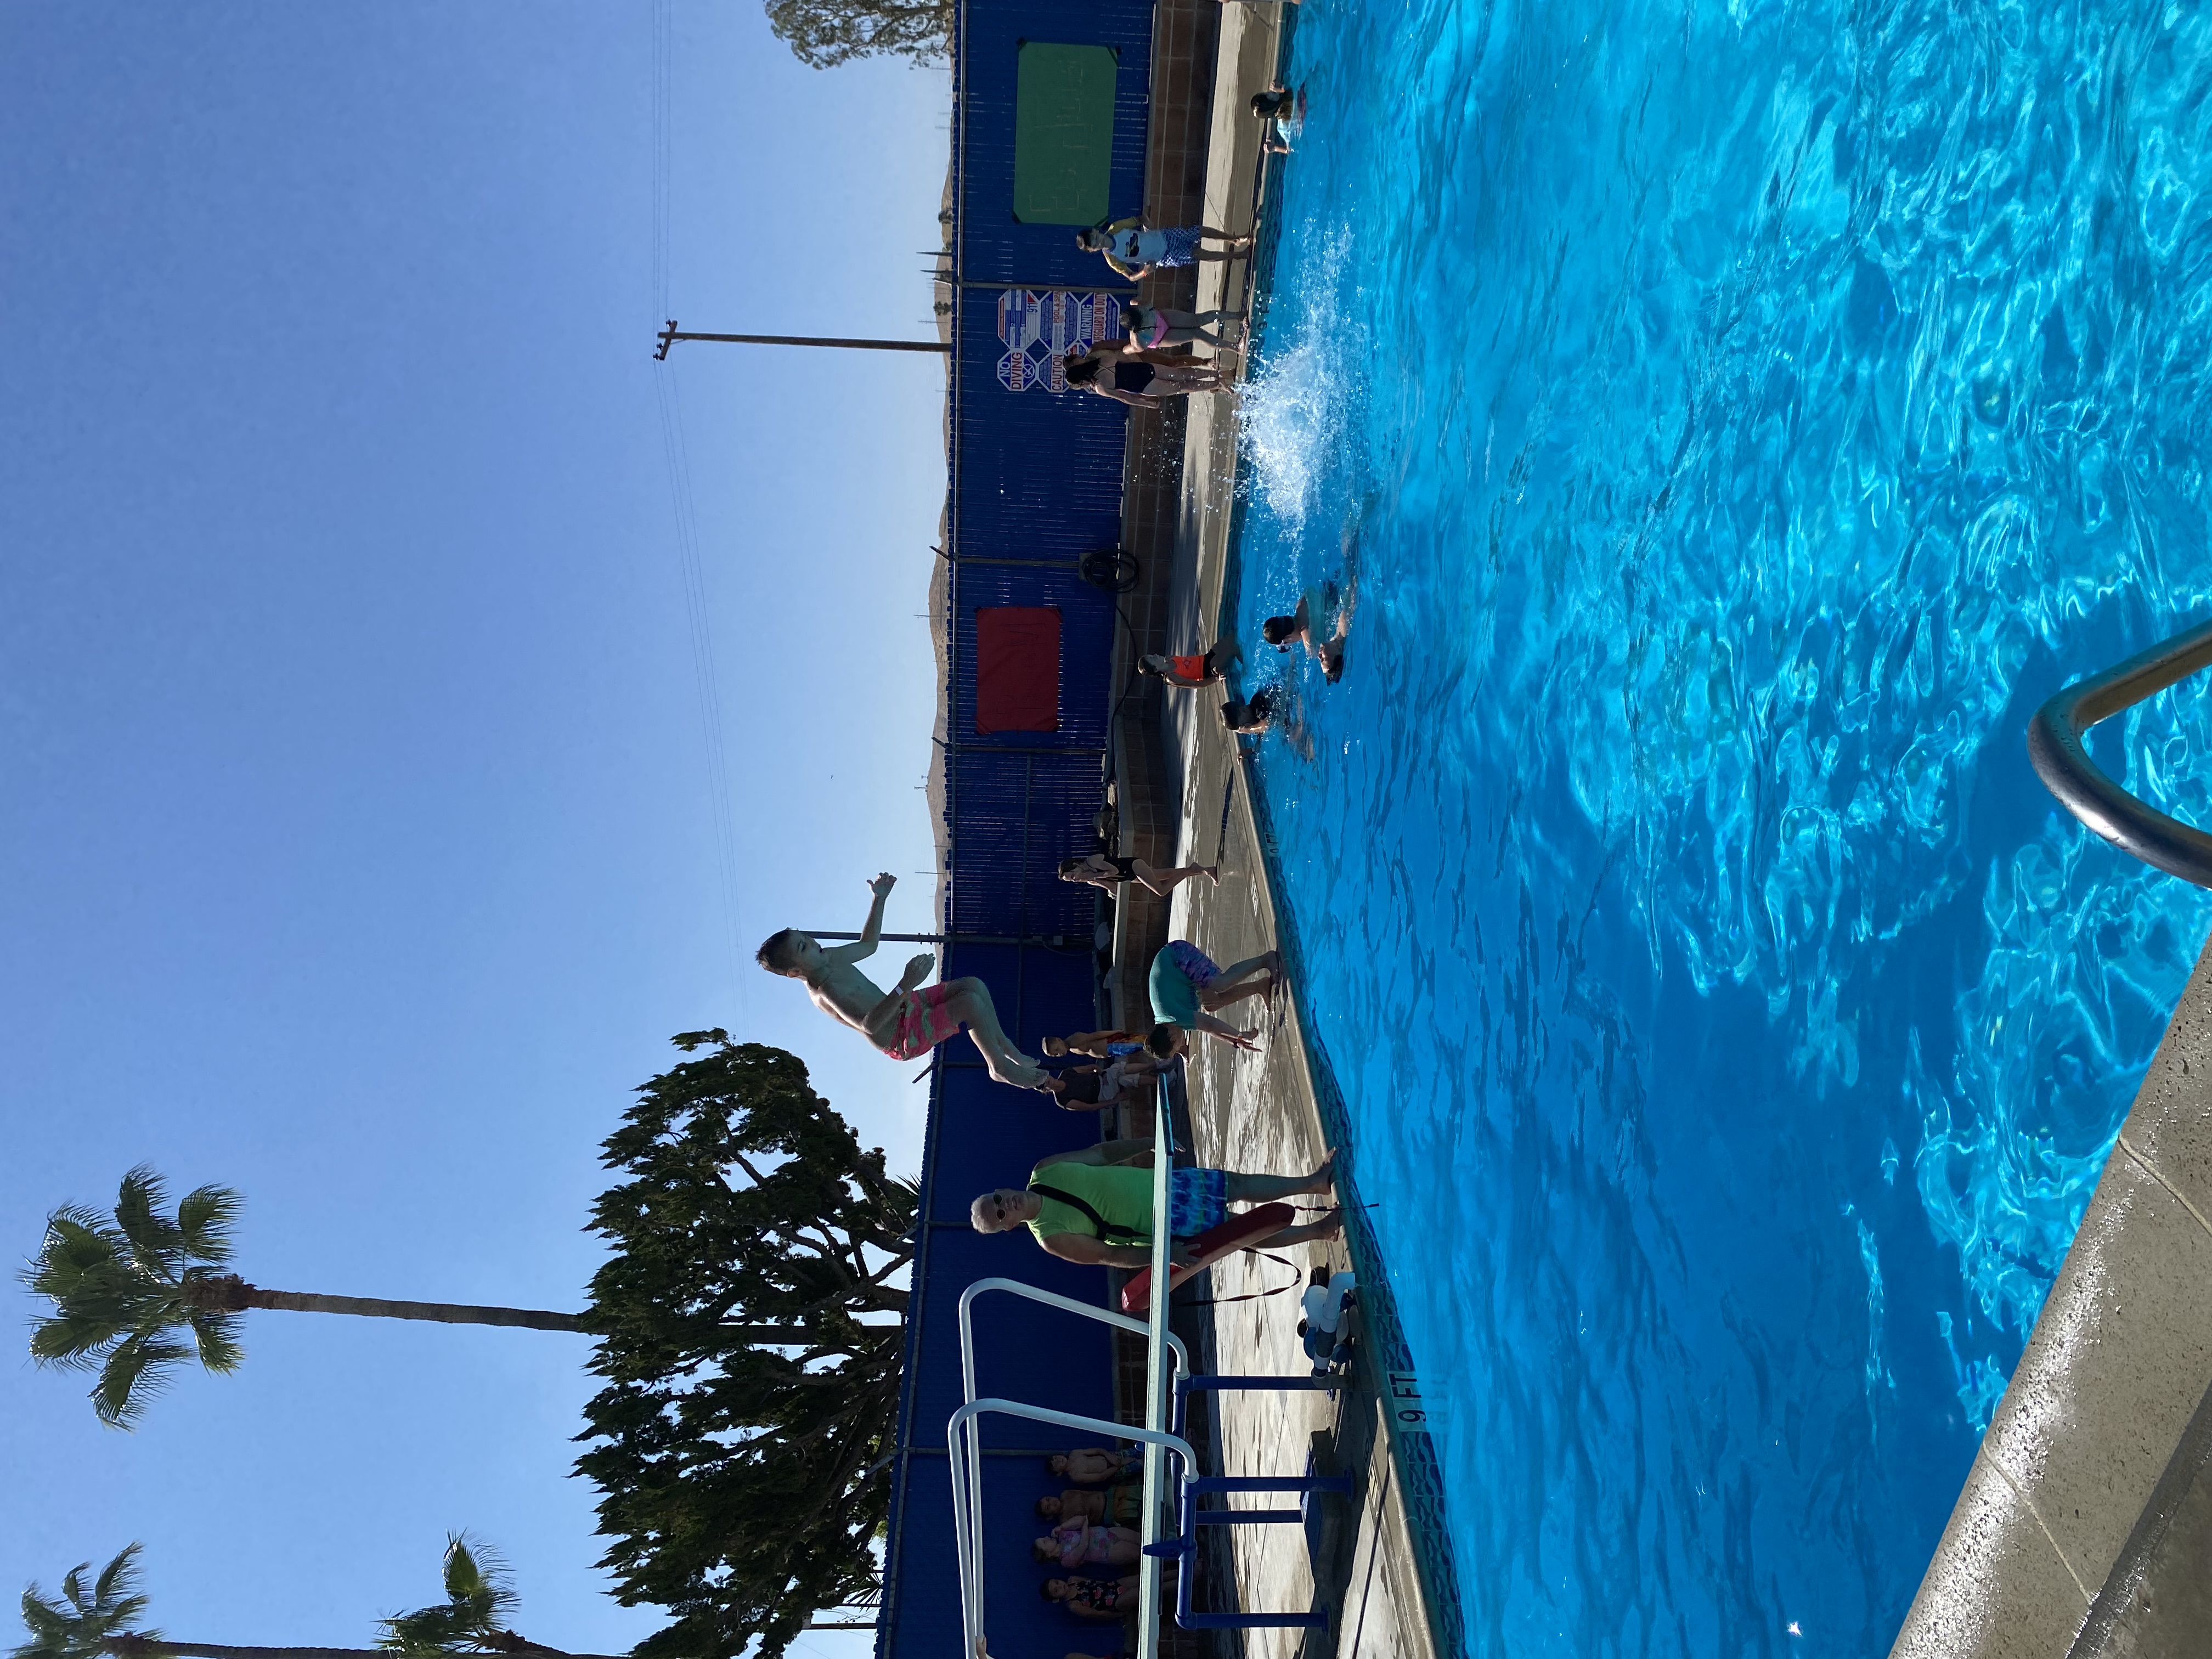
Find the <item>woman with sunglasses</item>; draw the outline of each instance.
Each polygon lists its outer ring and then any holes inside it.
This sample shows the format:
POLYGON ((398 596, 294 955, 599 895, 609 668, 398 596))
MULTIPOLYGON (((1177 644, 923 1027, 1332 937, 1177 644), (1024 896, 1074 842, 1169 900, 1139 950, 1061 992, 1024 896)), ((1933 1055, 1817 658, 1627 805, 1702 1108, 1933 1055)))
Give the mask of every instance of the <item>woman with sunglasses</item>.
MULTIPOLYGON (((1069 1261, 1139 1269, 1151 1267, 1152 1237, 1152 1141, 1136 1138, 1053 1155, 1036 1164, 1025 1188, 999 1188, 978 1196, 971 1203, 971 1224, 978 1233, 997 1233, 1025 1224, 1046 1252, 1069 1261)), ((1178 1166, 1168 1172, 1171 1264, 1188 1267, 1195 1261, 1184 1243, 1225 1220, 1229 1203, 1260 1204, 1333 1190, 1333 1153, 1310 1175, 1280 1176, 1178 1166)), ((1337 1236, 1341 1231, 1341 1211, 1332 1206, 1317 1222, 1281 1229, 1243 1248, 1277 1249, 1337 1236)))

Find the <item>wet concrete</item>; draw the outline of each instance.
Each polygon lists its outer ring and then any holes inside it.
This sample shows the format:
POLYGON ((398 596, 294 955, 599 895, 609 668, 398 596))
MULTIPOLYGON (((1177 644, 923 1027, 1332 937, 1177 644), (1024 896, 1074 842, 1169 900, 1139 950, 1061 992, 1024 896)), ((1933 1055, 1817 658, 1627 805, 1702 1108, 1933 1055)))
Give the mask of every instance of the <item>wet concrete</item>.
POLYGON ((2212 1454, 2212 948, 2198 963, 2122 1130, 2078 1234, 1973 1464, 1963 1492, 1896 1643, 1892 1659, 2027 1659, 2027 1656, 2130 1656, 2131 1659, 2199 1659, 2212 1653, 2212 1497, 2204 1465, 2212 1454))

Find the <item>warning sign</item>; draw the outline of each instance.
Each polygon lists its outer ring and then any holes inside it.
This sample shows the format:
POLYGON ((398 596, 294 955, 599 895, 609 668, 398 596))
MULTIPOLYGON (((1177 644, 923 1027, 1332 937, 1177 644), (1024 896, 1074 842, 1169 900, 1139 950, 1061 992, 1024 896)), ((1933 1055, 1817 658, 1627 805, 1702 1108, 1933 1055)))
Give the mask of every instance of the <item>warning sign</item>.
POLYGON ((1040 386, 1056 393, 1066 391, 1062 360, 1070 353, 1089 349, 1094 344, 1119 339, 1120 296, 1109 294, 1083 294, 1060 290, 1033 291, 1016 289, 1003 291, 998 303, 998 333, 1007 349, 997 365, 998 378, 1007 389, 1017 392, 1040 386))

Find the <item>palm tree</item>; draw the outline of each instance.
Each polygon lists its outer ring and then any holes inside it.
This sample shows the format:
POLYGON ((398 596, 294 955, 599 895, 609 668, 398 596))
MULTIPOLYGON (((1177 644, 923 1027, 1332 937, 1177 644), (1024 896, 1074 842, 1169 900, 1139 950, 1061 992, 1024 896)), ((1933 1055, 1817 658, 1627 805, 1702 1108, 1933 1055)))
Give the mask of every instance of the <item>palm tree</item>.
POLYGON ((515 1600, 497 1559, 479 1545, 472 1553, 461 1535, 449 1536, 445 1572, 447 1601, 382 1621, 385 1633, 374 1649, 246 1646, 174 1642, 151 1630, 129 1630, 146 1608, 147 1598, 137 1590, 138 1543, 129 1544, 87 1588, 88 1562, 65 1575, 58 1598, 49 1599, 33 1584, 24 1591, 21 1611, 31 1639, 13 1650, 9 1659, 392 1659, 394 1653, 419 1656, 501 1653, 539 1656, 541 1659, 611 1659, 611 1656, 569 1655, 529 1642, 499 1624, 515 1600))
MULTIPOLYGON (((99 1371, 90 1396, 102 1423, 131 1428, 179 1364, 193 1357, 208 1370, 228 1374, 242 1361, 238 1328, 247 1309, 276 1310, 588 1333, 582 1316, 546 1310, 334 1296, 263 1289, 228 1271, 241 1198, 234 1188, 209 1185, 190 1191, 168 1214, 166 1183, 143 1164, 124 1176, 112 1219, 85 1206, 65 1206, 51 1212, 40 1250, 21 1276, 27 1289, 52 1301, 56 1312, 34 1325, 31 1355, 41 1365, 99 1371)), ((732 1326, 733 1337, 767 1343, 801 1340, 805 1331, 769 1326, 732 1326)))
POLYGON ((505 1624, 517 1601, 506 1565, 498 1553, 479 1541, 472 1544, 465 1534, 449 1534, 443 1566, 446 1601, 385 1620, 379 1649, 410 1656, 552 1652, 515 1634, 505 1624))

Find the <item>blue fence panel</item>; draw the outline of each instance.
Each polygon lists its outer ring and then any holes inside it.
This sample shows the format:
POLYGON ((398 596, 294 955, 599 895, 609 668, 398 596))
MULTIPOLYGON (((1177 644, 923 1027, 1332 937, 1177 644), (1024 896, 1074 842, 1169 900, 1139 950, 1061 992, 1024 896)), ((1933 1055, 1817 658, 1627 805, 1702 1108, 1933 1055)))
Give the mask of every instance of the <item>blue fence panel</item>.
MULTIPOLYGON (((1072 227, 1019 224, 1012 216, 1018 52, 1024 40, 1105 46, 1117 54, 1110 199, 1117 216, 1142 209, 1153 10, 1135 0, 963 0, 956 29, 956 307, 951 371, 947 822, 950 933, 1065 940, 1064 947, 951 942, 943 953, 945 975, 982 978, 1010 1034, 1033 1053, 1040 1037, 1096 1024, 1096 890, 1056 879, 1059 859, 1092 849, 1113 708, 1114 598, 1080 580, 1079 560, 1120 542, 1127 410, 1088 394, 1010 389, 1000 377, 1000 296, 1006 289, 1127 292, 1103 261, 1074 247, 1072 227), (1007 605, 1054 606, 1062 613, 1059 730, 979 735, 975 730, 975 611, 1007 605)), ((981 1190, 1022 1182, 1038 1158, 1098 1139, 1097 1114, 1063 1112, 1039 1095, 993 1083, 963 1038, 942 1051, 933 1079, 901 1412, 878 1652, 884 1659, 955 1659, 960 1612, 943 1433, 962 1395, 956 1312, 960 1292, 978 1277, 1008 1276, 1099 1304, 1106 1275, 1048 1257, 1029 1237, 979 1237, 966 1227, 969 1201, 981 1190)), ((995 1297, 983 1303, 977 1324, 984 1390, 1106 1418, 1112 1416, 1111 1337, 1096 1322, 995 1297)), ((1113 1650, 1119 1638, 1042 1603, 1034 1590, 1048 1571, 1029 1557, 1036 1498, 1057 1486, 1027 1456, 987 1459, 985 1514, 993 1639, 1001 1655, 1113 1650)), ((999 1449, 1072 1446, 1091 1437, 1000 1422, 988 1435, 999 1449)))
MULTIPOLYGON (((946 972, 975 975, 990 987, 1005 1029, 1018 1043, 1033 1054, 1042 1036, 1092 1028, 1096 1022, 1095 972, 1089 950, 1065 951, 1042 948, 961 945, 948 951, 946 972)), ((989 1083, 1007 1099, 1033 1100, 1031 1092, 989 1083)), ((963 1063, 980 1057, 955 1048, 950 1057, 963 1063)))
MULTIPOLYGON (((1101 543, 1065 550, 1066 566, 1054 570, 962 561, 956 571, 953 593, 951 742, 968 752, 994 749, 1025 752, 1087 749, 1102 755, 1109 739, 1108 688, 1116 611, 1115 597, 1083 580, 1073 567, 1073 561, 1101 543), (1006 606, 1049 607, 1060 612, 1060 696, 1057 730, 979 733, 975 728, 975 635, 977 610, 1006 606)), ((1056 558, 1063 555, 1023 550, 1021 557, 1056 558)), ((1115 528, 1102 542, 1110 549, 1118 531, 1118 507, 1115 528)), ((1091 770, 1095 781, 1099 770, 1095 759, 1091 770)))
POLYGON ((1069 1112, 1053 1104, 1043 1094, 994 1085, 980 1069, 948 1072, 943 1080, 939 1172, 929 1195, 928 1218, 932 1223, 966 1224, 971 1200, 981 1193, 1001 1187, 1024 1185, 1032 1167, 1045 1156, 1098 1141, 1097 1111, 1069 1112))
POLYGON ((1095 932, 1097 889, 1062 880, 1056 874, 1061 859, 1096 849, 1095 817, 1103 798, 1101 757, 1002 756, 969 751, 954 755, 949 766, 951 798, 958 804, 953 839, 956 865, 964 869, 981 866, 996 872, 994 880, 955 881, 951 905, 952 932, 1033 938, 1059 936, 1087 951, 1095 932))
MULTIPOLYGON (((957 1298, 966 1286, 984 1277, 1007 1277, 1101 1306, 1105 1291, 1104 1269, 1068 1264, 1047 1255, 1026 1232, 986 1236, 971 1231, 963 1223, 939 1228, 932 1243, 936 1272, 945 1282, 934 1291, 918 1352, 920 1367, 911 1395, 915 1445, 943 1446, 946 1423, 963 1399, 957 1338, 957 1298)), ((979 1393, 1111 1417, 1110 1331, 1102 1323, 1006 1295, 988 1295, 975 1304, 979 1393)), ((1015 1419, 994 1417, 986 1430, 986 1445, 1058 1448, 1097 1438, 1015 1419)))
POLYGON ((955 370, 960 386, 954 422, 958 495, 956 528, 962 538, 980 538, 1005 556, 1069 556, 1118 541, 1127 407, 1091 392, 1037 386, 1012 392, 1001 382, 999 365, 1011 348, 1000 333, 1000 290, 971 288, 961 290, 955 370))
POLYGON ((956 138, 960 144, 961 273, 965 279, 1032 286, 1086 286, 1115 280, 1102 258, 1074 246, 1073 226, 1021 224, 1012 217, 1016 104, 1019 46, 1025 40, 1106 46, 1118 54, 1111 195, 1115 216, 1140 213, 1143 208, 1153 8, 1126 0, 1078 3, 1073 0, 1024 0, 1012 3, 969 3, 963 9, 955 64, 959 79, 956 138))

